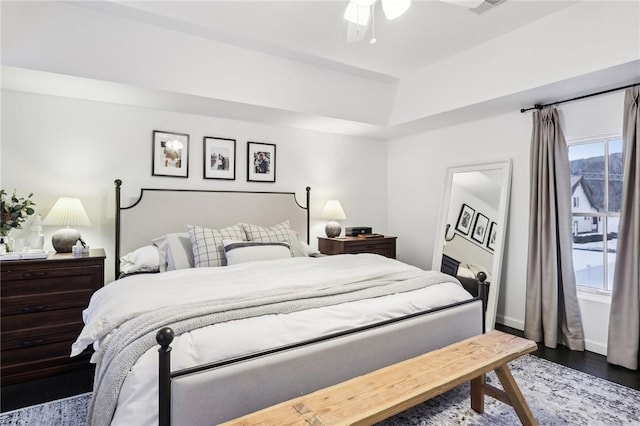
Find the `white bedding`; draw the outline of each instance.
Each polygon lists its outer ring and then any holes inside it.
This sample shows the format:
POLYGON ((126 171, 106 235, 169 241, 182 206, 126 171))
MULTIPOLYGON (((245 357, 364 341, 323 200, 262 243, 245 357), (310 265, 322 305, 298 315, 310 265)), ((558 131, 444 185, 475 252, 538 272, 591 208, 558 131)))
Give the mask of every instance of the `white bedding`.
MULTIPOLYGON (((378 255, 362 254, 333 256, 318 258, 293 258, 240 264, 226 267, 179 270, 158 274, 147 274, 131 276, 109 284, 95 294, 83 315, 86 325, 73 347, 73 354, 79 353, 89 344, 106 342, 111 331, 128 319, 169 304, 194 302, 208 299, 214 294, 223 301, 239 297, 246 292, 255 292, 284 287, 312 286, 327 282, 357 282, 382 277, 411 277, 440 274, 444 281, 418 290, 285 314, 268 315, 221 323, 191 331, 176 337, 172 345, 172 369, 176 370, 311 338, 469 299, 471 295, 454 279, 438 272, 426 271, 378 255)), ((122 387, 112 425, 157 425, 157 347, 146 351, 131 369, 122 387)))

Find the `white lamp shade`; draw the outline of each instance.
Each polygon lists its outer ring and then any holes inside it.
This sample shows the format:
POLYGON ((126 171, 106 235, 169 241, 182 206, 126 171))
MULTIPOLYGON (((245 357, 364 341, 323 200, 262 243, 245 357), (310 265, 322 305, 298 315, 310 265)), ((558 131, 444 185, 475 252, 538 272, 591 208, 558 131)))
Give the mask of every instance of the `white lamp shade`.
POLYGON ((402 15, 407 11, 411 4, 411 0, 382 0, 382 5, 384 13, 387 19, 391 20, 396 18, 402 15))
POLYGON ((353 0, 349 2, 345 11, 344 17, 347 21, 363 26, 367 25, 369 21, 371 8, 369 4, 364 6, 353 0))
POLYGON ((56 202, 44 220, 42 225, 82 226, 90 226, 91 223, 87 214, 79 198, 60 197, 56 202))
POLYGON ((328 200, 323 209, 322 214, 322 219, 337 220, 343 220, 347 218, 342 207, 338 200, 328 200))

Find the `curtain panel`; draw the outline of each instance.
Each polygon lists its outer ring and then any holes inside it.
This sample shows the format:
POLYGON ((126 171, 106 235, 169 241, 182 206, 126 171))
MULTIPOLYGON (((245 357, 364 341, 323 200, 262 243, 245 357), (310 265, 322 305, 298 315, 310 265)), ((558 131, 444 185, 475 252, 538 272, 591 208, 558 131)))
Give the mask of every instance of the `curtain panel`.
POLYGON ((626 90, 624 105, 623 128, 623 174, 624 178, 621 209, 620 214, 609 324, 607 355, 608 362, 631 369, 637 370, 639 365, 640 327, 640 135, 640 85, 626 90))
POLYGON ((567 145, 560 124, 559 115, 556 107, 549 107, 534 112, 531 145, 530 172, 530 205, 525 317, 525 337, 555 349, 558 343, 564 345, 573 350, 584 350, 584 338, 580 310, 578 303, 572 254, 571 201, 571 188, 567 145))

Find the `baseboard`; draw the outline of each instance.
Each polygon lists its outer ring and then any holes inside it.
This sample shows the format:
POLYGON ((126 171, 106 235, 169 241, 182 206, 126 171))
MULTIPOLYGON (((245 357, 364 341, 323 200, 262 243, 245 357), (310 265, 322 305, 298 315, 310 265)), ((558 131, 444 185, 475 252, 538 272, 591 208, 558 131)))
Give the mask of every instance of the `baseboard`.
POLYGON ((504 316, 505 315, 496 315, 496 322, 505 326, 520 330, 524 330, 524 321, 522 320, 512 318, 504 316))
POLYGON ((606 356, 607 354, 607 345, 600 342, 597 342, 590 340, 585 339, 585 350, 606 356))

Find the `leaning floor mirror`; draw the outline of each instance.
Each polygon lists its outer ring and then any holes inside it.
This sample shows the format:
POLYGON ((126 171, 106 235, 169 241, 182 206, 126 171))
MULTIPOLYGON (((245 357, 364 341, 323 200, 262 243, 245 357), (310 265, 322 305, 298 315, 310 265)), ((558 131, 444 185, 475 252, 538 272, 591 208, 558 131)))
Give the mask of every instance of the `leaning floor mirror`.
POLYGON ((432 268, 456 276, 475 297, 478 291, 475 279, 480 271, 486 273, 489 285, 485 317, 485 329, 488 331, 494 329, 501 278, 503 251, 508 214, 512 161, 502 161, 478 163, 451 167, 447 170, 444 195, 434 250, 432 268))

